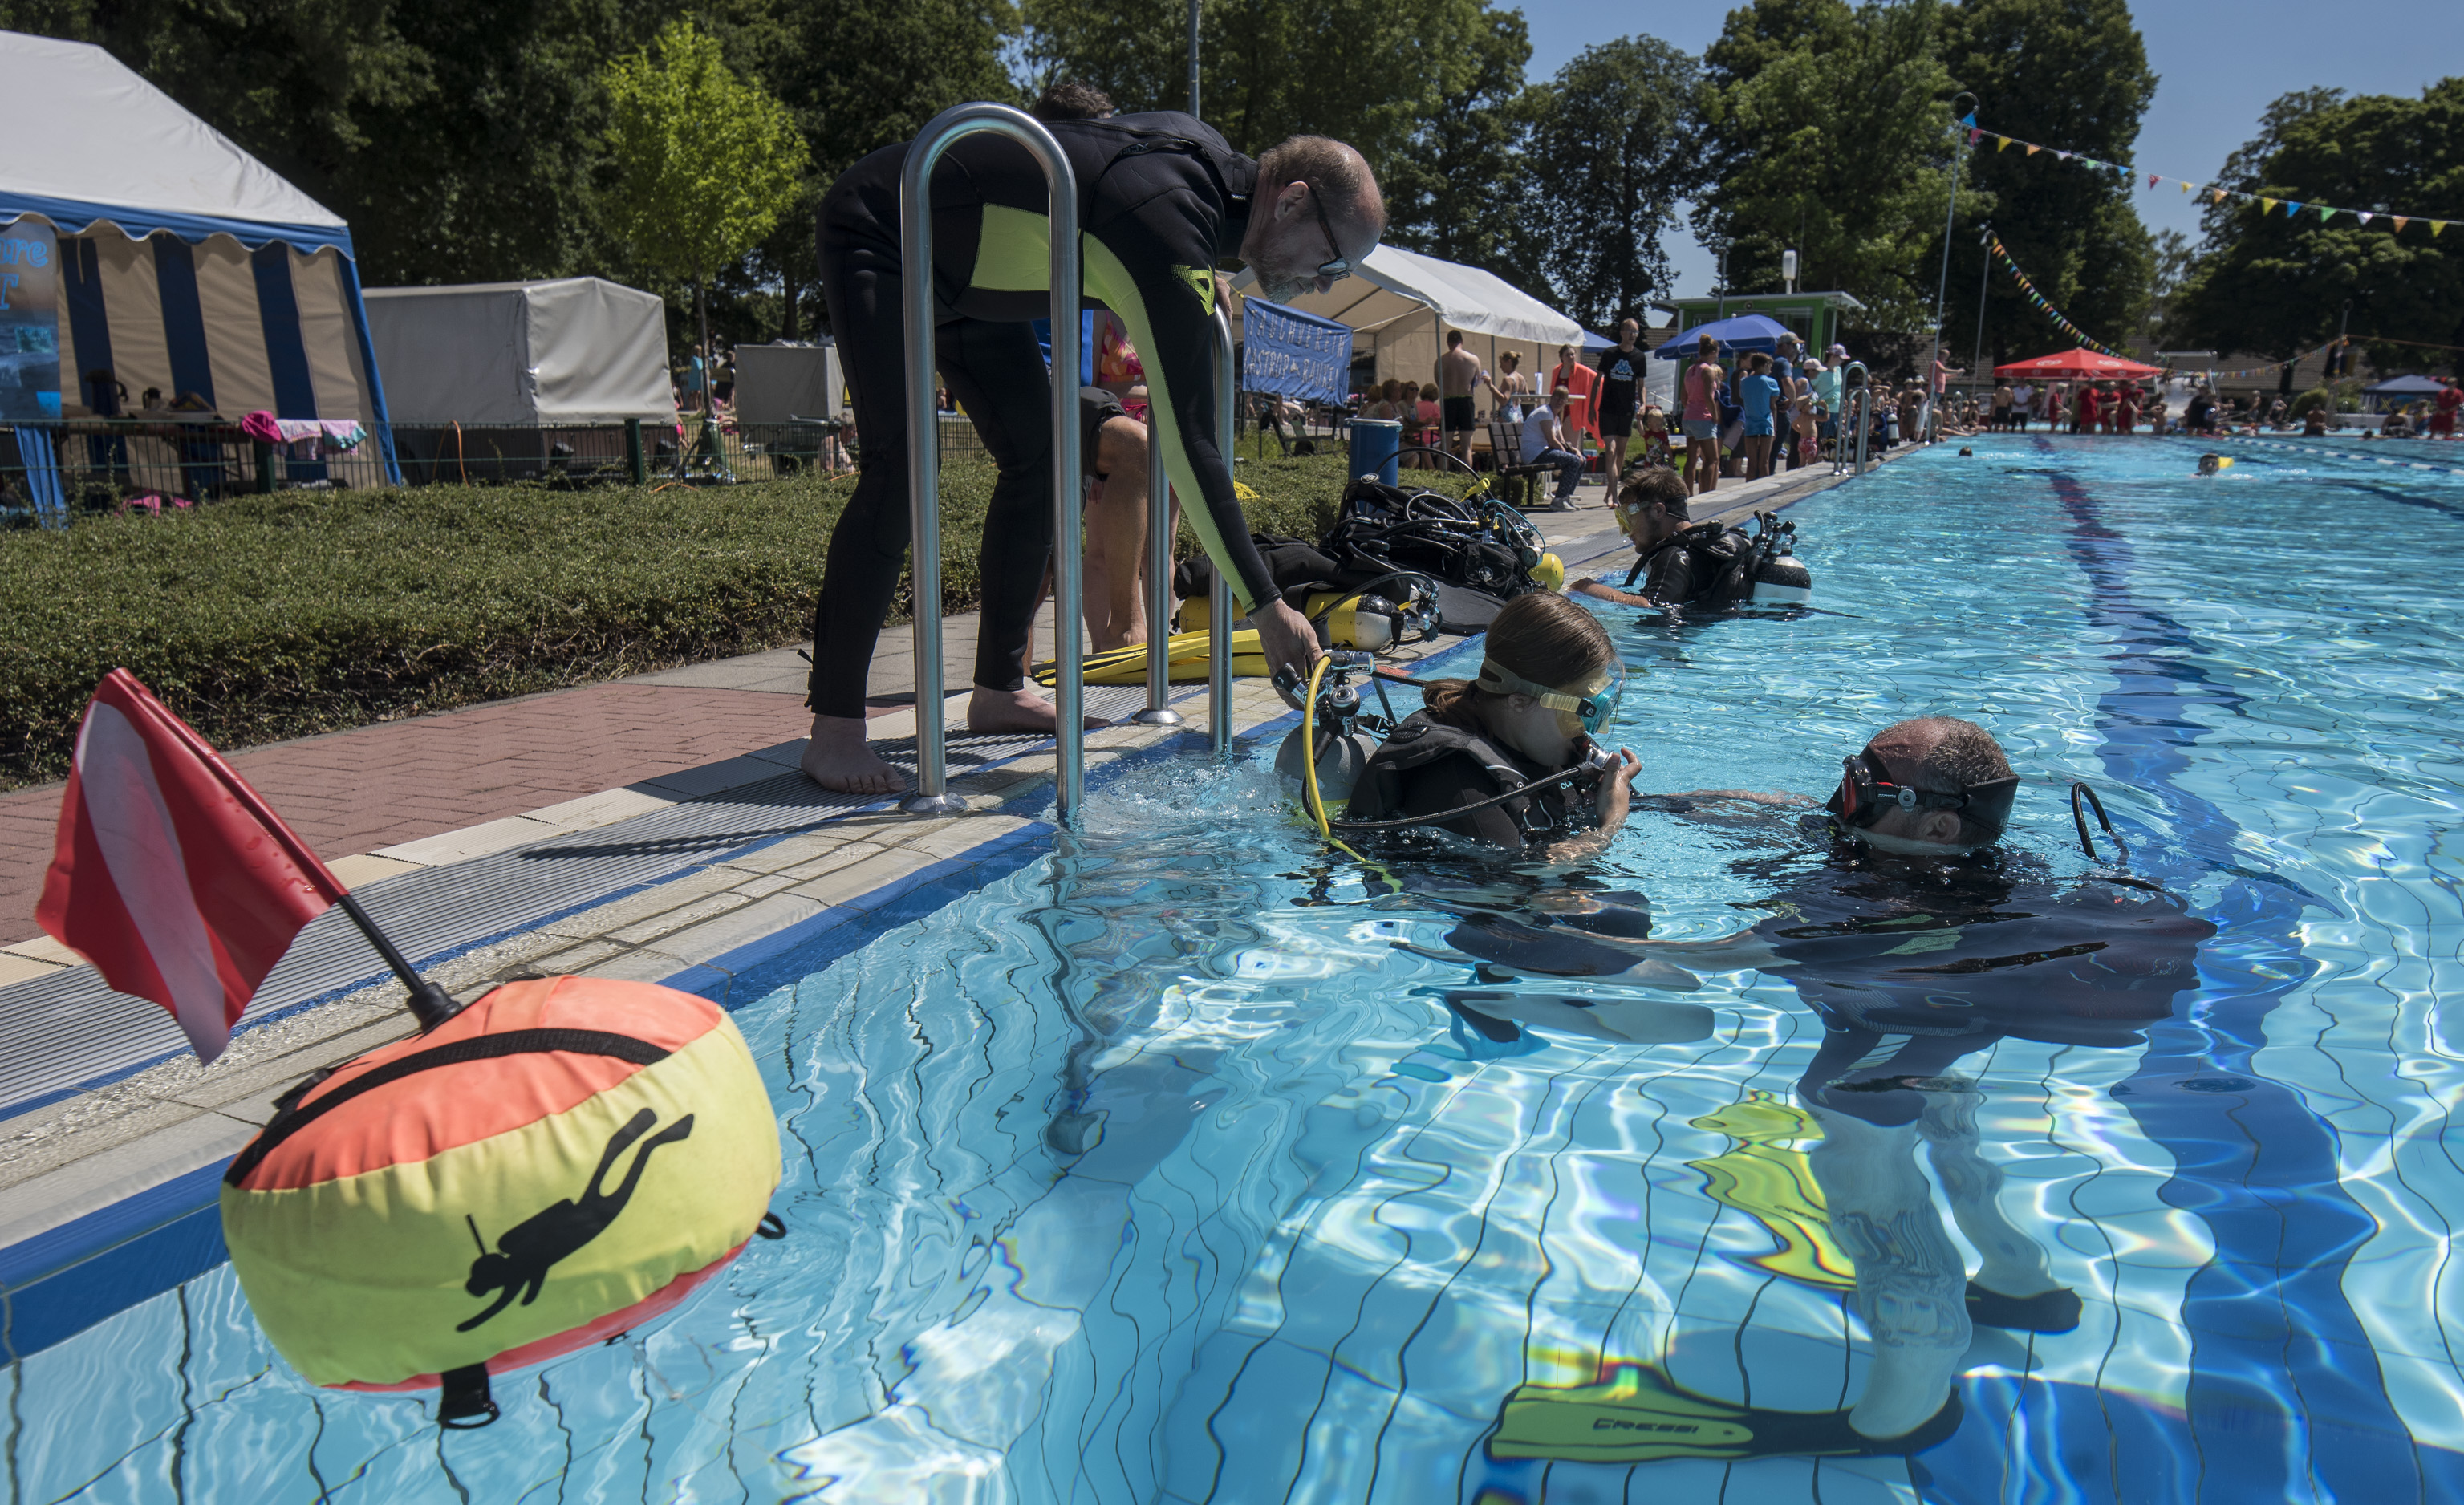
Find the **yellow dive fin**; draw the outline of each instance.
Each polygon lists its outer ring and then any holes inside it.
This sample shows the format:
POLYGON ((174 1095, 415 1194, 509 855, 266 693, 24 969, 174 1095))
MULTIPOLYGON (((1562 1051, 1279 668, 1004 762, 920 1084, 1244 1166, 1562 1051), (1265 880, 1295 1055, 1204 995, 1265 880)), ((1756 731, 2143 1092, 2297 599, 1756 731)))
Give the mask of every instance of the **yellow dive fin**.
POLYGON ((1755 1218, 1780 1242, 1778 1250, 1744 1260, 1757 1269, 1819 1289, 1846 1291, 1855 1287, 1854 1262, 1832 1235, 1822 1193, 1813 1178, 1805 1152, 1790 1146, 1791 1142, 1820 1138, 1820 1129, 1810 1115, 1766 1092, 1755 1091, 1737 1103, 1691 1121, 1692 1126, 1722 1131, 1739 1143, 1721 1156, 1688 1164, 1705 1176, 1705 1191, 1717 1201, 1755 1218))
POLYGON ((1683 1457, 1724 1459, 1745 1457, 1753 1450, 1753 1433, 1745 1408, 1683 1392, 1643 1364, 1625 1363, 1606 1383, 1560 1387, 1531 1385, 1519 1385, 1505 1402, 1497 1429, 1486 1445, 1489 1455, 1500 1460, 1536 1459, 1621 1464, 1683 1457))
MULTIPOLYGON (((1126 686, 1145 683, 1147 653, 1146 644, 1138 644, 1088 656, 1083 663, 1084 683, 1091 685, 1126 686)), ((1170 682, 1176 684, 1203 683, 1208 677, 1209 633, 1202 630, 1176 633, 1167 640, 1170 653, 1170 682)), ((1265 677, 1269 672, 1256 629, 1243 629, 1232 634, 1232 667, 1235 677, 1265 677)), ((1057 682, 1057 661, 1044 661, 1034 665, 1030 674, 1035 682, 1048 687, 1057 682)))

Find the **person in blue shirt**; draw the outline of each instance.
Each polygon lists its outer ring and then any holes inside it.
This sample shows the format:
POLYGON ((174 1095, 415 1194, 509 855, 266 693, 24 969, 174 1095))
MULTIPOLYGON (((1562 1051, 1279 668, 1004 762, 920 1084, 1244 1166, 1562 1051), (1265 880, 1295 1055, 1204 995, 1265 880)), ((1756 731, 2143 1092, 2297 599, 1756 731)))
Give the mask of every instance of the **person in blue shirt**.
POLYGON ((1771 450, 1775 430, 1774 408, 1782 389, 1779 381, 1771 374, 1771 356, 1758 352, 1746 358, 1746 374, 1738 382, 1738 398, 1744 419, 1743 455, 1747 463, 1747 479, 1757 479, 1769 473, 1771 450))

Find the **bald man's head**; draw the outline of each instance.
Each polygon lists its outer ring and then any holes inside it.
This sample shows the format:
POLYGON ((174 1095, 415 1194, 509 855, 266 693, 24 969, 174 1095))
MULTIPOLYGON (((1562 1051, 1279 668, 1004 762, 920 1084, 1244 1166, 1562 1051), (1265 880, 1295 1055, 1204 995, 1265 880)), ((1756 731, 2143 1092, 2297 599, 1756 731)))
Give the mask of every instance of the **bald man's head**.
POLYGON ((1375 248, 1386 226, 1385 207, 1373 173, 1355 149, 1324 136, 1293 136, 1261 156, 1249 225, 1240 253, 1257 274, 1262 292, 1273 300, 1291 297, 1314 288, 1324 292, 1338 275, 1345 275, 1375 248), (1338 274, 1321 270, 1339 263, 1345 269, 1338 274))
MULTIPOLYGON (((1955 795, 2015 778, 2005 753, 1991 734, 1972 722, 1947 716, 1928 716, 1901 721, 1883 729, 1869 740, 1868 747, 1883 759, 1892 775, 1922 791, 1955 795)), ((1982 845, 1999 839, 2006 826, 2016 783, 2003 784, 1997 797, 1976 797, 1960 813, 1959 845, 1982 845)))

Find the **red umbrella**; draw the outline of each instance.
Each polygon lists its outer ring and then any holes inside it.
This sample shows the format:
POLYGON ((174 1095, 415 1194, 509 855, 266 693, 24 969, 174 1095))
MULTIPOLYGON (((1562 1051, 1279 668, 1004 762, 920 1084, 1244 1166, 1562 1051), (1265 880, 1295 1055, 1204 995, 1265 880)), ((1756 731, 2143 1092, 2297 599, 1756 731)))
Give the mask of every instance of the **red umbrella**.
POLYGON ((2103 355, 2082 348, 2047 355, 1995 367, 1995 376, 2064 380, 2135 379, 2162 375, 2165 368, 2103 355))

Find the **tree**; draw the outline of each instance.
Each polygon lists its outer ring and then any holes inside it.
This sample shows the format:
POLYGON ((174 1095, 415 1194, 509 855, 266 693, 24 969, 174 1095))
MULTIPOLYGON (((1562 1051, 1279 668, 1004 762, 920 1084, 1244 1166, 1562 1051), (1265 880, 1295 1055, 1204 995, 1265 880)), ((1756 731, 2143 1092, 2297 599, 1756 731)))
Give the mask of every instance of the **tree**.
POLYGON ((1467 32, 1461 46, 1447 49, 1435 104, 1404 152, 1376 165, 1389 214, 1386 242, 1491 271, 1508 280, 1529 285, 1536 273, 1529 238, 1516 232, 1524 221, 1496 211, 1500 189, 1517 177, 1528 122, 1524 70, 1530 54, 1528 27, 1520 11, 1487 10, 1485 5, 1463 8, 1467 32))
POLYGON ((1669 272, 1659 235, 1675 223, 1675 207, 1696 177, 1682 125, 1697 74, 1694 60, 1656 37, 1633 36, 1589 47, 1532 93, 1523 180, 1515 191, 1546 287, 1536 290, 1587 326, 1608 329, 1623 316, 1642 317, 1648 296, 1668 287, 1669 272))
MULTIPOLYGON (((2352 333, 2365 345, 2372 336, 2439 345, 2464 343, 2464 248, 2430 235, 2421 216, 2464 219, 2464 77, 2436 81, 2417 99, 2389 96, 2344 97, 2337 90, 2310 90, 2280 97, 2263 115, 2259 134, 2233 154, 2217 181, 2220 187, 2278 200, 2275 208, 2229 196, 2203 211, 2203 251, 2169 306, 2167 335, 2183 342, 2291 359, 2336 335, 2349 303, 2352 333), (2343 210, 2325 218, 2319 206, 2343 210)), ((2372 344, 2372 360, 2382 368, 2436 363, 2439 358, 2406 345, 2372 344)))
MULTIPOLYGON (((2052 145, 2099 162, 2127 164, 2157 81, 2123 0, 1967 0, 1945 14, 1941 50, 1957 86, 1973 95, 1986 135, 1975 145, 1970 177, 1975 189, 1991 197, 1993 229, 2042 294, 2101 342, 2120 342, 2138 331, 2145 317, 2155 269, 2152 246, 2132 207, 2132 178, 2020 147, 2000 148, 1998 136, 2052 145)), ((1972 288, 1987 274, 1986 325, 1995 364, 2040 347, 2054 330, 2009 276, 1988 273, 1975 234, 1953 234, 1952 286, 1972 288)), ((1975 302, 1951 298, 1948 345, 1966 352, 1975 338, 1975 302)))
POLYGON ((905 0, 893 6, 860 0, 803 0, 722 33, 738 67, 758 66, 764 84, 790 111, 810 151, 810 168, 771 233, 762 239, 737 278, 747 286, 779 287, 778 338, 799 338, 806 296, 820 293, 813 216, 830 185, 858 160, 877 148, 912 139, 938 112, 964 101, 1023 102, 1002 60, 1002 48, 1020 33, 1018 14, 1010 0, 905 0))
POLYGON ((653 46, 609 64, 604 77, 610 120, 606 140, 618 172, 607 201, 610 222, 644 265, 693 281, 700 330, 707 404, 710 355, 706 290, 711 274, 744 254, 777 223, 810 158, 787 110, 758 85, 738 79, 725 65, 718 41, 686 20, 663 27, 653 46))
MULTIPOLYGON (((1928 328, 1934 308, 1943 220, 1959 164, 1947 105, 1953 87, 1935 47, 1940 7, 1931 0, 1890 0, 1854 11, 1825 0, 1768 0, 1731 13, 1699 95, 1704 162, 1717 174, 1716 190, 1698 198, 1693 224, 1705 240, 1728 242, 1729 283, 1776 287, 1783 249, 1800 251, 1800 283, 1842 289, 1861 299, 1876 329, 1928 328)), ((1991 197, 1961 186, 1959 214, 1971 225, 1991 205, 1991 197)))
MULTIPOLYGON (((1201 11, 1202 116, 1235 149, 1253 156, 1292 134, 1319 134, 1351 143, 1382 175, 1407 152, 1422 122, 1436 109, 1453 59, 1476 30, 1470 18, 1485 10, 1485 0, 1211 0, 1201 11)), ((1024 0, 1025 57, 1034 88, 1064 76, 1106 90, 1124 111, 1187 108, 1186 11, 1178 6, 1123 6, 1109 0, 1024 0)))

